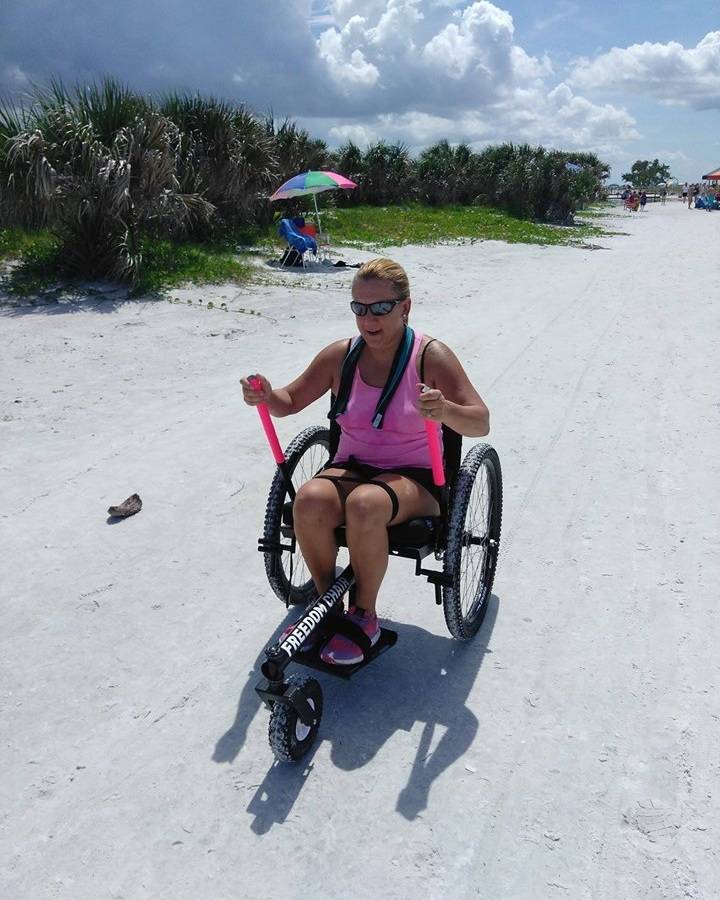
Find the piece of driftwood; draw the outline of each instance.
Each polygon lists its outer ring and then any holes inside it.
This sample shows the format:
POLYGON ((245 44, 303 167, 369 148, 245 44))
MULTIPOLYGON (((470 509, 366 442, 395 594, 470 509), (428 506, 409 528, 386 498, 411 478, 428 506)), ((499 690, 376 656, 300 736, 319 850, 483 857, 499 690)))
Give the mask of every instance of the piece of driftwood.
POLYGON ((139 512, 142 507, 142 500, 138 494, 134 493, 122 503, 118 505, 109 507, 108 512, 109 516, 119 518, 126 518, 139 512))

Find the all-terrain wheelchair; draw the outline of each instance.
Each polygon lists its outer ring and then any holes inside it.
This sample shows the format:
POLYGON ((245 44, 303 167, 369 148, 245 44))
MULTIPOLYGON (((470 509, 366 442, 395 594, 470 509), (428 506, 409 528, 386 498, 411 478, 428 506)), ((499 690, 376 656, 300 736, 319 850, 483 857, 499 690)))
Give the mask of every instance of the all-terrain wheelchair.
MULTIPOLYGON (((259 409, 278 469, 270 487, 262 536, 257 547, 263 554, 268 581, 276 596, 287 605, 305 605, 305 614, 290 633, 266 648, 261 680, 255 689, 271 711, 268 742, 278 761, 298 760, 310 749, 319 728, 324 700, 319 682, 310 676, 293 674, 285 678, 285 668, 293 662, 346 680, 396 643, 398 633, 382 627, 380 638, 373 646, 362 630, 343 617, 340 602, 347 591, 353 597, 354 579, 351 565, 346 566, 326 593, 318 597, 293 532, 293 500, 297 489, 334 457, 339 437, 338 425, 309 427, 296 436, 283 454, 266 409, 259 409), (335 633, 345 634, 363 650, 363 661, 349 666, 328 665, 320 659, 319 647, 335 633), (320 639, 311 651, 302 649, 309 639, 320 639)), ((502 509, 502 473, 497 452, 487 443, 476 443, 461 461, 462 436, 443 425, 443 464, 445 480, 440 516, 419 518, 388 527, 390 555, 414 560, 416 576, 425 576, 434 587, 436 604, 442 605, 447 626, 454 639, 467 642, 478 631, 487 610, 498 558, 502 509), (438 566, 425 569, 423 561, 433 556, 438 566)), ((336 530, 338 547, 347 547, 344 526, 336 530)))

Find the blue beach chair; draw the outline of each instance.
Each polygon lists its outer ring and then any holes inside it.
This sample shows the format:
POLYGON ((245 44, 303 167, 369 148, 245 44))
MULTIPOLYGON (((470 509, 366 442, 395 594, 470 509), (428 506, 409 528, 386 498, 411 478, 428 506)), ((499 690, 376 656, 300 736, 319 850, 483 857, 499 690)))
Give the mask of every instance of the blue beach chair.
POLYGON ((281 265, 294 265, 296 260, 300 259, 304 268, 306 264, 306 254, 311 253, 317 257, 317 242, 313 237, 300 233, 297 229, 293 219, 284 218, 279 221, 278 234, 287 242, 288 247, 284 253, 281 261, 281 265))

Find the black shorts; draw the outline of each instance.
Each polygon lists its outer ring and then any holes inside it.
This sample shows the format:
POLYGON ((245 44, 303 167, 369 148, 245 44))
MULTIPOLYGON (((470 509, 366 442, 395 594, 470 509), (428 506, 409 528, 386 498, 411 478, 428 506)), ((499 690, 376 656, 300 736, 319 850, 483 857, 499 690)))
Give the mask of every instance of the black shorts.
MULTIPOLYGON (((396 474, 411 479, 427 490, 438 503, 442 505, 442 488, 434 484, 432 473, 431 469, 419 467, 400 467, 389 469, 375 467, 358 461, 353 457, 346 461, 332 461, 326 464, 316 477, 326 478, 333 481, 338 480, 356 481, 360 483, 368 483, 379 474, 396 474), (325 476, 320 473, 329 468, 340 468, 345 469, 357 478, 346 478, 342 476, 325 476)), ((387 491, 391 499, 393 508, 391 520, 398 514, 398 502, 394 491, 383 482, 373 482, 387 491)))

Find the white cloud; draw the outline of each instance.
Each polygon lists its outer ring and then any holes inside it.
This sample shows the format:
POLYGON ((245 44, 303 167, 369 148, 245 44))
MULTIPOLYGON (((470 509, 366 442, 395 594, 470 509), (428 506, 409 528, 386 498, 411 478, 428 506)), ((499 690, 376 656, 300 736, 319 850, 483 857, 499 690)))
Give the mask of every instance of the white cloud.
POLYGON ((698 109, 720 108, 720 31, 710 32, 693 48, 686 48, 679 43, 672 41, 665 44, 647 42, 623 48, 616 47, 594 59, 582 59, 577 62, 571 76, 571 82, 584 89, 601 89, 616 88, 654 98, 668 104, 688 105, 698 109))
POLYGON ((363 27, 365 20, 358 16, 352 18, 344 30, 340 32, 330 28, 321 34, 318 40, 319 55, 326 64, 330 75, 344 92, 357 85, 371 86, 377 82, 380 73, 376 66, 367 61, 362 50, 358 48, 353 49, 350 41, 346 39, 355 29, 363 27))
POLYGON ((529 56, 523 48, 515 44, 512 48, 512 58, 514 71, 519 78, 526 79, 543 78, 553 74, 553 67, 549 58, 546 54, 539 61, 538 58, 529 56))
POLYGON ((486 0, 459 3, 436 0, 332 0, 330 7, 336 23, 318 37, 319 54, 327 66, 328 84, 345 98, 350 98, 358 117, 414 111, 432 115, 452 113, 456 118, 470 110, 488 108, 502 100, 511 102, 514 89, 552 74, 552 66, 548 57, 534 58, 515 42, 513 19, 509 12, 486 0), (359 88, 351 97, 350 86, 359 88))
POLYGON ((338 24, 321 35, 319 45, 328 65, 328 76, 347 95, 347 74, 354 52, 362 53, 362 67, 372 67, 373 78, 365 80, 362 99, 355 90, 350 109, 338 110, 338 117, 327 126, 329 139, 337 143, 350 139, 362 145, 377 139, 402 140, 415 149, 444 137, 477 145, 492 140, 530 141, 575 148, 614 148, 618 143, 638 137, 633 118, 624 110, 607 103, 597 104, 577 94, 566 84, 547 84, 554 71, 549 57, 532 57, 516 41, 511 13, 485 0, 460 4, 443 0, 364 0, 334 0, 333 9, 338 24))
POLYGON ((584 98, 575 95, 567 85, 562 84, 549 92, 537 87, 516 91, 512 105, 467 111, 461 118, 413 111, 400 114, 380 114, 357 123, 349 120, 327 126, 329 138, 338 145, 350 139, 361 146, 381 139, 391 142, 402 140, 416 150, 445 138, 453 142, 466 142, 477 148, 490 142, 512 141, 535 143, 566 149, 588 150, 615 157, 620 153, 618 143, 638 138, 634 121, 629 114, 610 105, 596 105, 584 98))
POLYGON ((512 69, 512 44, 514 28, 511 15, 485 0, 481 0, 470 5, 460 13, 455 14, 456 21, 449 23, 425 44, 423 51, 423 59, 453 79, 460 79, 477 75, 490 76, 509 73, 512 69))

